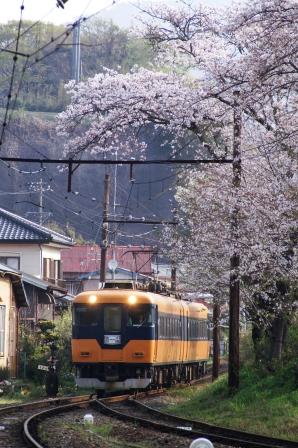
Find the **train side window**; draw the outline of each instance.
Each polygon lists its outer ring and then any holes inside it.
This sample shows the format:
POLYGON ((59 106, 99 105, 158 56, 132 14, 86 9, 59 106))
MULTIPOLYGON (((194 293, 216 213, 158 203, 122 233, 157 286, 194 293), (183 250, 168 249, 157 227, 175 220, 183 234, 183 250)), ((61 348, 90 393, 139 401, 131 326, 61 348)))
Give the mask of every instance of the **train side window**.
POLYGON ((143 306, 139 306, 139 307, 131 309, 130 308, 128 312, 128 316, 127 325, 130 326, 149 326, 153 325, 154 319, 154 309, 153 307, 143 306))

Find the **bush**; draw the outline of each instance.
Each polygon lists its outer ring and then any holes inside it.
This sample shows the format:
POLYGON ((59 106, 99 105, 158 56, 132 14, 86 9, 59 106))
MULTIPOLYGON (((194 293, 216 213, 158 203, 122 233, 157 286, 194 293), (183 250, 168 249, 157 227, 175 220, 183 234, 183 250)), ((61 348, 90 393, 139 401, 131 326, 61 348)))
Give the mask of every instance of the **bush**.
POLYGON ((0 382, 6 380, 10 378, 10 371, 8 367, 0 367, 0 382))
POLYGON ((254 351, 251 334, 250 330, 240 334, 240 358, 241 364, 252 364, 254 361, 254 351))
POLYGON ((55 346, 57 350, 57 369, 60 384, 69 383, 73 383, 72 377, 71 350, 71 311, 67 310, 54 322, 42 320, 38 324, 38 328, 34 331, 25 327, 21 328, 20 346, 21 350, 19 375, 24 378, 36 381, 40 383, 44 383, 45 371, 38 370, 38 365, 48 365, 48 361, 51 355, 51 346, 55 346))

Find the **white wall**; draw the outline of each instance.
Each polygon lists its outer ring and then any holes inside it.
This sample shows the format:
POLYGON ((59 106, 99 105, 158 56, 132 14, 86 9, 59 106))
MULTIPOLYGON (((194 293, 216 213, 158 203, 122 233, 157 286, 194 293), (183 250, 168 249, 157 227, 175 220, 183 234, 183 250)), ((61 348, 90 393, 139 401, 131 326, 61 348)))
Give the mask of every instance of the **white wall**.
POLYGON ((20 257, 20 270, 24 272, 42 279, 41 254, 41 247, 37 244, 33 245, 29 244, 6 244, 0 243, 0 257, 3 256, 20 257))
POLYGON ((42 258, 49 258, 55 260, 61 260, 61 248, 49 245, 43 245, 41 246, 42 250, 42 258))
POLYGON ((20 270, 25 273, 32 275, 39 278, 43 278, 42 258, 49 258, 55 260, 61 260, 61 248, 49 245, 29 244, 4 244, 0 243, 0 257, 20 257, 20 270))

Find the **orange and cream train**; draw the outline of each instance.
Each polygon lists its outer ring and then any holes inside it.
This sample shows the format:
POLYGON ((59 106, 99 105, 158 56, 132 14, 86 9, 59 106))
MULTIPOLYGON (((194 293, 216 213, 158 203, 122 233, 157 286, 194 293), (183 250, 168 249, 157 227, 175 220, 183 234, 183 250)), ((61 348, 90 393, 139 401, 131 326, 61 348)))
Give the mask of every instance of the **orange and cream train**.
POLYGON ((114 288, 110 285, 106 289, 84 292, 75 297, 73 308, 72 359, 76 369, 76 384, 81 387, 93 387, 99 390, 117 390, 144 389, 151 385, 154 386, 195 379, 204 374, 209 353, 209 344, 207 332, 207 308, 201 304, 182 300, 172 297, 136 289, 114 288))

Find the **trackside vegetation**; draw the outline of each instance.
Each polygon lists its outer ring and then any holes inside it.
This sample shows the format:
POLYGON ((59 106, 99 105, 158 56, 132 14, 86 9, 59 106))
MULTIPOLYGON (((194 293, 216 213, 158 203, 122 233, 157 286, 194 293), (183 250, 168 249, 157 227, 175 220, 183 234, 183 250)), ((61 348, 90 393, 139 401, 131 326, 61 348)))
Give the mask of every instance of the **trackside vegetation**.
POLYGON ((187 418, 195 419, 217 425, 261 434, 274 437, 298 441, 298 365, 297 361, 298 345, 298 332, 296 326, 291 328, 283 359, 271 373, 265 364, 253 363, 247 359, 241 369, 239 391, 233 395, 229 393, 226 374, 212 384, 193 387, 186 389, 169 391, 168 400, 165 411, 187 418))

